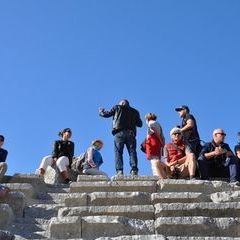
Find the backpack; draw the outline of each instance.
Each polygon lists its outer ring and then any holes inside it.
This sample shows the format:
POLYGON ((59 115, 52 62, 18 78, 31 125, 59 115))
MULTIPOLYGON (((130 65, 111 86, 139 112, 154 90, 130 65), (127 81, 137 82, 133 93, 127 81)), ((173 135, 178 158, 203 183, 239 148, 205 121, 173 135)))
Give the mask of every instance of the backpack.
POLYGON ((82 173, 83 169, 83 167, 86 157, 86 152, 83 153, 79 155, 81 156, 75 157, 74 157, 71 165, 71 169, 72 169, 77 172, 80 173, 82 173))

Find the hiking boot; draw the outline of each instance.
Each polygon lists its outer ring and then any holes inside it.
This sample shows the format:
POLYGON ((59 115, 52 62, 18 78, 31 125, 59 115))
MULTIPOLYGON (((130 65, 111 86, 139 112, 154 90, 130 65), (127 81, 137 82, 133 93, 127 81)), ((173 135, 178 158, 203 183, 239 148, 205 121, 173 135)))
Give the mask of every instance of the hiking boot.
POLYGON ((131 170, 130 174, 131 172, 131 176, 138 176, 138 171, 134 170, 131 170))
POLYGON ((116 176, 121 177, 123 176, 123 171, 122 170, 118 170, 116 173, 116 176))

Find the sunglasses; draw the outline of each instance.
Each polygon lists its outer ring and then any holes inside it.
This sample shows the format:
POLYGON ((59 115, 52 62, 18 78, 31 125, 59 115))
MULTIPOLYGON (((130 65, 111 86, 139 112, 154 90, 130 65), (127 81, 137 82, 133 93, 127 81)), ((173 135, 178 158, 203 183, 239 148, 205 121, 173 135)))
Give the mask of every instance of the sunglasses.
POLYGON ((223 136, 227 136, 226 135, 225 133, 217 133, 215 134, 219 134, 223 136))

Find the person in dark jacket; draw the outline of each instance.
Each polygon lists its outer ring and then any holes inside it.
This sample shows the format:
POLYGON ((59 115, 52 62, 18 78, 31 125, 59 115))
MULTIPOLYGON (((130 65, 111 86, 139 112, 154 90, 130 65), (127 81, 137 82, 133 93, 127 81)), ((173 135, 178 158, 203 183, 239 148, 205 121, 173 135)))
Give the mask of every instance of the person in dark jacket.
POLYGON ((238 132, 238 144, 234 147, 234 151, 236 156, 238 159, 238 163, 240 163, 240 132, 238 132))
POLYGON ((2 147, 4 143, 5 139, 3 135, 0 135, 0 181, 1 181, 7 170, 7 165, 6 160, 8 153, 8 151, 2 148, 2 147))
POLYGON ((72 132, 70 128, 66 128, 58 134, 60 135, 61 139, 54 142, 54 147, 52 155, 47 156, 42 159, 39 169, 37 169, 36 173, 40 176, 44 176, 46 170, 48 166, 54 166, 56 165, 65 181, 65 183, 69 183, 70 180, 68 174, 67 167, 70 167, 71 165, 74 154, 74 144, 73 142, 69 140, 72 136, 72 132))
POLYGON ((138 161, 136 149, 136 127, 142 127, 142 121, 138 111, 130 106, 129 101, 125 99, 120 101, 118 105, 116 105, 109 111, 107 111, 103 108, 99 108, 99 115, 105 118, 113 117, 113 124, 112 133, 114 136, 114 141, 115 161, 115 165, 117 176, 123 176, 123 153, 124 145, 126 145, 129 154, 130 160, 131 171, 131 175, 134 176, 138 175, 138 161))
POLYGON ((238 166, 236 158, 230 148, 228 144, 224 142, 226 134, 223 129, 218 128, 213 131, 213 140, 210 142, 205 144, 203 147, 198 159, 199 166, 201 178, 202 179, 216 178, 228 178, 230 182, 235 183, 233 184, 239 185, 239 173, 238 166))

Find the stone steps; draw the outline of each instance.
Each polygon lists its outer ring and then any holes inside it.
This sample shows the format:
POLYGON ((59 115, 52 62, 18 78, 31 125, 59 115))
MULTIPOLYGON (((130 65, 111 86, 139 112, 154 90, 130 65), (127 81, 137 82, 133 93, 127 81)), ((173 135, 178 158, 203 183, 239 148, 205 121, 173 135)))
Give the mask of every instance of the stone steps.
POLYGON ((147 220, 153 220, 155 216, 154 213, 154 209, 153 205, 120 205, 118 206, 93 206, 85 207, 87 206, 81 207, 67 207, 59 209, 58 213, 58 217, 60 218, 64 217, 77 216, 85 217, 86 216, 120 216, 124 217, 140 219, 147 220))
POLYGON ((233 217, 221 218, 204 217, 200 216, 196 217, 187 217, 160 217, 156 219, 155 223, 155 227, 156 233, 168 236, 169 235, 174 236, 172 235, 179 236, 187 236, 194 233, 194 236, 198 237, 202 236, 223 237, 240 237, 240 218, 231 218, 233 217))
POLYGON ((222 203, 205 203, 201 202, 203 203, 172 203, 168 204, 162 203, 155 204, 155 214, 156 218, 161 217, 175 217, 196 216, 203 216, 216 218, 231 217, 240 217, 240 203, 238 202, 222 203))
POLYGON ((24 211, 24 217, 26 218, 30 217, 31 218, 41 218, 48 219, 52 217, 57 216, 57 214, 58 210, 62 207, 64 207, 64 205, 58 204, 34 204, 30 206, 25 208, 24 211))

